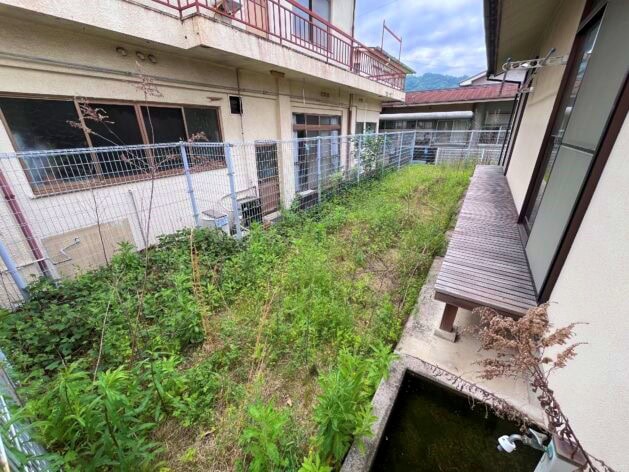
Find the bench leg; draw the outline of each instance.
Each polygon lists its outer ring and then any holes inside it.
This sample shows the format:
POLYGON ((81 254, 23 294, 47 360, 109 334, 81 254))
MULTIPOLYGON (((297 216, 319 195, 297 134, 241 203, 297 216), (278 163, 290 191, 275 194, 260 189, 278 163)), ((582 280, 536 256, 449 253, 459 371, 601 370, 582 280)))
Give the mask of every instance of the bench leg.
POLYGON ((458 309, 458 307, 450 304, 446 304, 444 310, 440 323, 439 328, 435 330, 435 335, 442 338, 452 342, 456 341, 456 333, 454 330, 454 323, 458 309))

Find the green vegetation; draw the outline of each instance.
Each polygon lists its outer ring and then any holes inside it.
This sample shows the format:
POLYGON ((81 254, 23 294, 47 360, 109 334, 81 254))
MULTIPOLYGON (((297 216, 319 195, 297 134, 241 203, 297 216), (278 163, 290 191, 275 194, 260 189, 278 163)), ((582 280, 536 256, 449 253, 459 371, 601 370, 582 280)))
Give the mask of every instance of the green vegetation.
POLYGON ((17 416, 33 421, 33 432, 66 470, 156 470, 285 470, 328 471, 338 467, 354 437, 368 434, 373 418, 369 403, 392 358, 391 351, 413 306, 433 258, 444 249, 444 236, 469 177, 469 171, 416 165, 348 189, 308 213, 286 212, 281 223, 266 230, 256 227, 242 243, 213 230, 184 231, 162 238, 159 245, 140 254, 124 245, 109 266, 54 285, 45 279, 32 286, 32 297, 18 312, 0 314, 0 344, 13 364, 27 405, 17 416))
POLYGON ((460 77, 445 74, 431 73, 428 72, 420 75, 407 75, 405 87, 406 91, 413 91, 430 90, 448 88, 454 88, 458 87, 459 83, 467 78, 467 76, 458 76, 460 77))

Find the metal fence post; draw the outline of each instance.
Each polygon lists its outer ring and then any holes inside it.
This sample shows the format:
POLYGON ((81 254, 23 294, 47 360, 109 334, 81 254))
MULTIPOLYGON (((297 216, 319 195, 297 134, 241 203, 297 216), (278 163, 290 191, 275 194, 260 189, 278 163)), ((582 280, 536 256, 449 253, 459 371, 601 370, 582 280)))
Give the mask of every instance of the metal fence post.
POLYGON ((319 135, 317 138, 317 158, 316 156, 317 162, 317 182, 318 200, 319 204, 321 201, 321 184, 322 186, 321 179, 321 138, 319 135))
POLYGON ((229 181, 230 192, 232 209, 236 231, 236 239, 242 239, 242 232, 240 218, 240 212, 239 203, 237 197, 234 175, 234 166, 232 157, 230 144, 226 143, 224 145, 224 151, 227 167, 227 173, 229 181))
POLYGON ((357 164, 357 182, 360 183, 360 176, 362 164, 361 156, 362 152, 363 135, 359 135, 358 147, 357 164))
POLYGON ((384 173, 384 169, 385 163, 384 164, 386 154, 387 136, 386 132, 384 135, 383 148, 382 167, 381 175, 382 174, 384 173))
POLYGON ((398 157, 398 171, 401 167, 401 161, 403 146, 403 141, 405 133, 401 133, 400 136, 399 144, 398 157))
POLYGON ((415 149, 416 145, 416 141, 417 131, 413 131, 413 133, 411 145, 411 152, 409 158, 409 164, 413 162, 414 158, 415 149))
POLYGON ((180 153, 183 161, 184 173, 186 178, 187 192, 188 193, 192 209, 193 216, 196 228, 200 226, 199 218, 200 215, 194 192, 187 155, 186 148, 186 144, 182 141, 180 144, 180 153))
POLYGON ((23 297, 28 300, 29 294, 26 283, 19 271, 8 250, 4 243, 0 239, 0 257, 4 263, 6 267, 8 272, 11 276, 23 297))

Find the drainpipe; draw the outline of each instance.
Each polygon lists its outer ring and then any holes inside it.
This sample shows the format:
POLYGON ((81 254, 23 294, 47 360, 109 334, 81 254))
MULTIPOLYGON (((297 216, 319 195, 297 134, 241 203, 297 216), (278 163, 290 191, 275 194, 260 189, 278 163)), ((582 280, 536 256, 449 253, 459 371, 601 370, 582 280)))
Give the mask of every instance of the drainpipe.
POLYGON ((0 169, 0 186, 3 195, 23 235, 26 239, 28 246, 40 269, 45 276, 50 277, 51 275, 50 271, 45 261, 43 253, 37 243, 30 227, 9 184, 3 172, 0 169))

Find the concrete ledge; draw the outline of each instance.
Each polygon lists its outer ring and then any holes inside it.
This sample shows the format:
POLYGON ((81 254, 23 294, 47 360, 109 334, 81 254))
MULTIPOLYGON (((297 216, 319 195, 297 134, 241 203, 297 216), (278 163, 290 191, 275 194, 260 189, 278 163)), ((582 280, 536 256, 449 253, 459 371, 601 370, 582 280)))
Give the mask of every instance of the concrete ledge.
MULTIPOLYGON (((545 417, 526 379, 496 379, 489 381, 480 380, 478 374, 479 370, 478 361, 493 354, 482 351, 478 339, 461 329, 458 343, 452 343, 452 335, 457 336, 456 330, 452 333, 444 332, 445 338, 438 335, 439 324, 444 303, 434 300, 434 284, 442 262, 442 258, 435 258, 426 281, 420 293, 414 312, 410 315, 395 351, 399 358, 391 365, 388 378, 380 383, 372 402, 373 410, 376 420, 372 426, 372 436, 368 438, 360 438, 355 441, 347 455, 341 470, 345 472, 368 471, 373 462, 404 377, 407 372, 411 372, 491 406, 506 402, 527 417, 531 424, 545 426, 545 417)), ((475 318, 470 315, 462 318, 467 325, 475 322, 475 318)))

